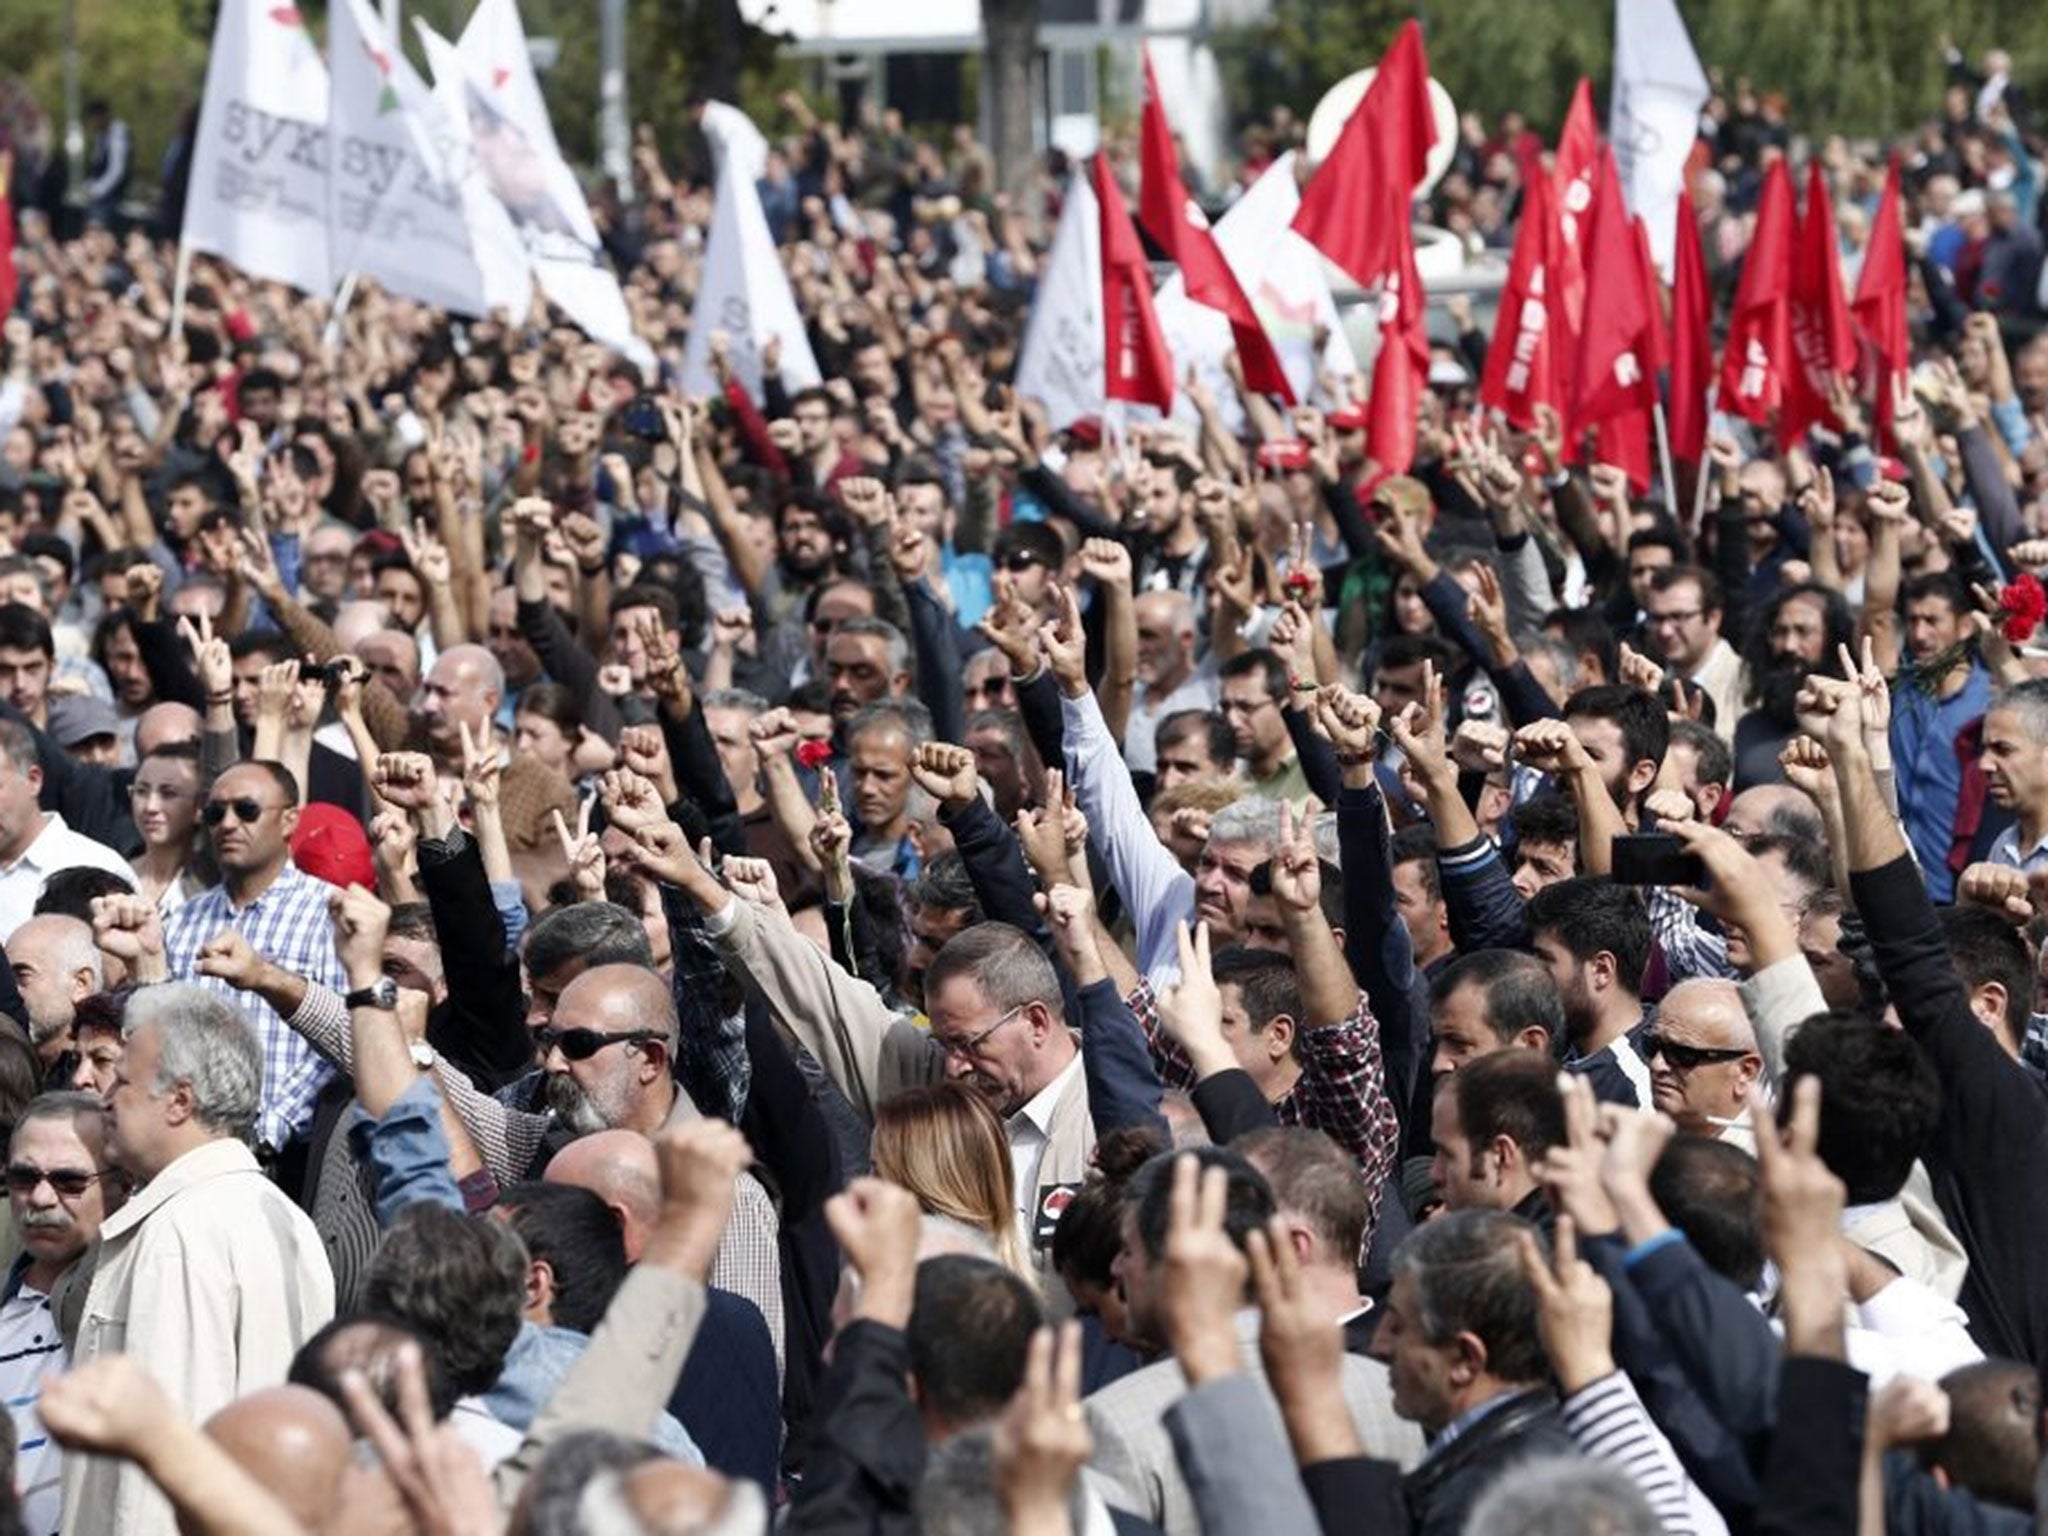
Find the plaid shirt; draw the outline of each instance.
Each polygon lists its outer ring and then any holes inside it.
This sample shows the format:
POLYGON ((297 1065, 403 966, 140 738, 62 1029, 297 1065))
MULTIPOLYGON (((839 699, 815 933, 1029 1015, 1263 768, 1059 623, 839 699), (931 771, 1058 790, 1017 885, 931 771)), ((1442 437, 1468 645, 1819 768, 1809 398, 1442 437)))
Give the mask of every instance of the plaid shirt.
POLYGON ((275 965, 342 994, 347 982, 333 944, 333 926, 328 904, 334 887, 305 874, 289 863, 256 899, 237 911, 223 886, 214 886, 180 907, 165 922, 165 952, 172 975, 222 995, 240 1009, 257 1032, 264 1056, 264 1087, 256 1123, 258 1141, 280 1149, 311 1123, 317 1098, 332 1071, 313 1049, 261 997, 197 972, 197 957, 204 944, 229 927, 240 933, 257 953, 275 965))
MULTIPOLYGON (((1399 1137, 1398 1117, 1386 1093, 1379 1027, 1362 992, 1353 1014, 1337 1025, 1299 1030, 1296 1037, 1302 1071, 1294 1086, 1272 1106, 1279 1124, 1305 1126, 1328 1134, 1357 1159, 1368 1195, 1371 1220, 1377 1222, 1382 1186, 1393 1168, 1399 1137)), ((1143 980, 1124 1000, 1143 1030, 1161 1078, 1170 1089, 1189 1090, 1198 1082, 1195 1070, 1180 1046, 1164 1031, 1152 983, 1143 980)))
POLYGON ((1698 909, 1664 887, 1649 887, 1646 892, 1646 905, 1654 937, 1664 956, 1671 983, 1693 978, 1736 979, 1737 973, 1727 958, 1726 938, 1702 925, 1698 909))
POLYGON ((744 1112, 750 1091, 751 1063, 746 1050, 744 1010, 726 1014, 720 1006, 732 979, 721 953, 704 929, 702 917, 693 902, 677 889, 663 883, 659 888, 671 939, 672 993, 680 1024, 677 1076, 701 1111, 737 1123, 744 1112))

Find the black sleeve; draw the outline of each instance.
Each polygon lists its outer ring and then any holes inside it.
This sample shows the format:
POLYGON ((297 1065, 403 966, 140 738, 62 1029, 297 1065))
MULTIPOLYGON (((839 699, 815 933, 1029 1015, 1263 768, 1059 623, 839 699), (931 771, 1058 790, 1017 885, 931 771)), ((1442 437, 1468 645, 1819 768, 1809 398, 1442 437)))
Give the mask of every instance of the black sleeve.
POLYGON ((1392 882, 1391 844, 1378 787, 1342 789, 1332 802, 1336 808, 1341 868, 1346 958, 1380 1028, 1388 1096, 1398 1107, 1407 1105, 1428 1053, 1430 1017, 1414 1007, 1416 972, 1411 938, 1395 907, 1392 882))
POLYGON ((1971 1260, 1959 1302, 1970 1319, 1971 1331, 1988 1352, 2035 1363, 2048 1358, 2048 1270, 2038 1262, 2039 1234, 2048 1230, 2048 1116, 2041 1089, 2027 1069, 2011 1059, 1972 1011, 1923 880, 1909 856, 1903 855, 1887 866, 1851 874, 1851 894, 1871 942, 1880 975, 1904 1027, 1924 1049, 1940 1081, 1942 1112, 1925 1154, 1941 1208, 1971 1260))
POLYGON ((1374 552, 1376 546, 1371 527, 1362 510, 1352 483, 1341 475, 1335 480, 1324 483, 1321 489, 1324 502, 1336 523, 1341 541, 1351 559, 1363 558, 1374 552))
POLYGON ((746 856, 749 851, 741 815, 704 717, 701 701, 693 695, 690 712, 682 722, 674 719, 668 709, 658 711, 658 720, 683 798, 694 802, 706 817, 715 846, 725 855, 746 856))
POLYGON ((1747 632, 1751 567, 1746 521, 1739 510, 1732 514, 1726 511, 1717 512, 1714 517, 1715 534, 1713 569, 1721 587, 1724 608, 1723 633, 1740 638, 1747 632))
POLYGON ((1312 1463, 1301 1468, 1301 1478, 1324 1536, 1349 1536, 1366 1531, 1376 1536, 1404 1536, 1411 1526, 1403 1493, 1402 1474, 1397 1463, 1364 1456, 1312 1463))
POLYGON ((1041 463, 1024 470, 1019 474, 1019 484, 1044 504, 1048 512, 1072 521, 1083 538, 1098 537, 1123 541, 1123 533, 1117 523, 1107 517, 1098 505, 1072 490, 1061 477, 1041 463))
POLYGON ((915 1536, 918 1526, 914 1504, 926 1462, 925 1436, 918 1410, 908 1392, 910 1357, 906 1338, 900 1331, 868 1321, 856 1321, 837 1334, 831 1359, 818 1386, 803 1476, 780 1529, 787 1536, 915 1536))
POLYGON ((1084 1072, 1092 1125, 1098 1138, 1120 1128, 1139 1127, 1170 1133, 1160 1107, 1164 1088, 1143 1031, 1115 984, 1106 979, 1078 989, 1073 1015, 1080 1025, 1084 1072))
POLYGON ((1059 978, 1068 1017, 1079 1019, 1075 980, 1050 930, 1034 904, 1037 886, 1015 834, 979 796, 961 808, 941 807, 940 820, 952 833, 986 920, 1008 923, 1030 935, 1052 964, 1059 978))
POLYGON ((919 694, 932 713, 935 740, 958 743, 965 741, 966 731, 962 661, 957 628, 952 615, 921 579, 904 590, 910 618, 919 694))
POLYGON ((1020 715, 1032 744, 1047 767, 1064 767, 1064 727, 1059 688, 1048 668, 1042 667, 1034 678, 1014 685, 1020 715))
POLYGON ((204 686, 191 664, 184 644, 172 622, 160 619, 148 623, 134 622, 132 628, 140 658, 149 676, 157 701, 184 703, 204 714, 207 704, 204 686))
POLYGON ((1868 1377, 1840 1362, 1795 1356, 1785 1359, 1780 1380, 1780 1415, 1764 1462, 1761 1496, 1753 1529, 1760 1536, 1856 1536, 1858 1529, 1861 1458, 1868 1404, 1868 1377))
POLYGON ((518 961, 508 953, 504 931, 475 840, 460 832, 444 842, 423 838, 418 847, 419 877, 431 909, 447 987, 447 999, 430 1022, 430 1044, 471 1075, 485 1092, 517 1077, 533 1065, 533 1045, 524 1023, 526 1002, 518 961))
POLYGON ((1315 730, 1308 710, 1294 708, 1291 695, 1282 712, 1298 760, 1311 793, 1324 805, 1333 805, 1342 789, 1341 768, 1329 741, 1315 730))
POLYGON ((616 705, 598 686, 599 662, 572 634, 551 602, 521 602, 517 606, 517 622, 523 635, 533 647, 550 679, 568 686, 581 703, 585 722, 594 733, 615 745, 625 722, 616 705))
POLYGON ((785 1230, 799 1224, 821 1209, 843 1182, 834 1136, 804 1077, 765 1008, 751 1003, 745 1009, 749 1083, 747 1103, 738 1125, 759 1160, 775 1179, 780 1217, 785 1230))
POLYGON ((1247 1072, 1233 1068, 1215 1074, 1197 1083, 1191 1092, 1191 1097, 1213 1141, 1218 1145, 1224 1145, 1246 1132, 1272 1127, 1278 1123, 1275 1113, 1247 1072))

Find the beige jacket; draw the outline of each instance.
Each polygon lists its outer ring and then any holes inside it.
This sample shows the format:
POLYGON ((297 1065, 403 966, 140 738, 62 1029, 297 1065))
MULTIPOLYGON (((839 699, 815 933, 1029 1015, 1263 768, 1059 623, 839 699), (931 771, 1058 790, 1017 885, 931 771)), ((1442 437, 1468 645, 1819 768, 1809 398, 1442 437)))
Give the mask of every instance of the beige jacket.
MULTIPOLYGON (((134 1355, 186 1417, 197 1424, 246 1393, 282 1384, 298 1347, 334 1316, 334 1286, 322 1242, 309 1219, 263 1174, 246 1145, 224 1138, 183 1154, 104 1222, 94 1252, 96 1262, 73 1353, 74 1365, 123 1351, 134 1355)), ((62 1531, 68 1536, 175 1536, 177 1525, 171 1506, 136 1466, 102 1457, 66 1456, 62 1531)))
MULTIPOLYGON (((922 1027, 889 1009, 872 986, 847 972, 785 921, 764 919, 750 903, 735 900, 724 911, 708 916, 705 927, 738 977, 761 998, 778 1024, 817 1059, 857 1109, 871 1118, 876 1105, 904 1090, 942 1079, 946 1056, 922 1027)), ((1024 1235, 1049 1309, 1061 1317, 1071 1313, 1071 1299, 1051 1267, 1049 1243, 1038 1236, 1088 1174, 1095 1139, 1083 1073, 1075 1073, 1053 1108, 1028 1207, 1033 1217, 1024 1235)))

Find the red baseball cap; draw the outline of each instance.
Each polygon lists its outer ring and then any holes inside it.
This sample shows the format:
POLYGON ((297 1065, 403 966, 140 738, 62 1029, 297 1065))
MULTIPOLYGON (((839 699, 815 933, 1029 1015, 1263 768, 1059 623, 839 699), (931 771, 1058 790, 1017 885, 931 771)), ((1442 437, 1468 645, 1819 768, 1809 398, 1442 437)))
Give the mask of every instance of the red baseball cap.
POLYGON ((291 854, 298 867, 307 874, 343 889, 352 884, 375 890, 376 872, 372 853, 365 829, 356 817, 337 805, 313 801, 302 808, 291 842, 291 854))

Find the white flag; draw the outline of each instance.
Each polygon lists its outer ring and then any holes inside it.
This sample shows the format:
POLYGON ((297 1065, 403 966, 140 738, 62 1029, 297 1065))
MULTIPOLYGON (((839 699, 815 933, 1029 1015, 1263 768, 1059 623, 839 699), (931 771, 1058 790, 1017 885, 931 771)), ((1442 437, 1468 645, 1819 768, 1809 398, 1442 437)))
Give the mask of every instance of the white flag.
POLYGON ((1017 394, 1038 400, 1045 407, 1051 427, 1058 430, 1081 418, 1102 416, 1106 403, 1105 363, 1106 353, 1099 205, 1086 172, 1078 170, 1070 179, 1062 212, 1033 302, 1017 363, 1017 394))
POLYGON ((780 340, 779 378, 792 390, 819 384, 821 376, 753 181, 728 164, 717 177, 715 206, 683 364, 682 381, 685 390, 705 395, 718 393, 718 384, 709 362, 712 331, 721 330, 729 336, 732 371, 756 400, 761 399, 762 375, 761 350, 772 337, 780 340))
POLYGON ((500 199, 485 172, 482 151, 469 114, 465 82, 452 45, 416 17, 415 22, 433 76, 432 113, 422 126, 434 141, 438 158, 457 190, 474 255, 483 279, 484 297, 490 309, 503 309, 516 323, 525 319, 531 308, 535 267, 512 213, 500 199))
POLYGON ((706 101, 701 109, 700 127, 713 151, 715 172, 722 173, 727 166, 735 166, 749 182, 758 182, 765 174, 769 146, 767 140, 743 110, 722 101, 706 101))
POLYGON ((482 316, 492 307, 486 279, 475 253, 462 195, 442 156, 449 139, 446 128, 428 129, 435 107, 424 83, 386 33, 369 0, 336 0, 330 9, 329 198, 330 256, 336 273, 360 272, 396 294, 459 313, 482 316))
POLYGON ((328 73, 295 8, 250 0, 223 0, 213 41, 194 143, 190 188, 181 237, 186 248, 219 256, 255 277, 280 281, 324 298, 335 283, 328 259, 326 183, 328 73))
POLYGON ((415 21, 434 76, 436 99, 446 117, 456 125, 464 149, 458 161, 465 198, 484 199, 496 212, 492 237, 510 239, 546 295, 587 335, 632 357, 644 369, 654 366, 652 351, 633 334, 625 299, 614 274, 605 263, 595 226, 576 176, 559 153, 512 0, 482 0, 457 45, 450 45, 422 22, 415 21))
MULTIPOLYGON (((1300 201, 1292 151, 1278 159, 1213 226, 1218 246, 1265 327, 1298 401, 1314 400, 1320 370, 1342 377, 1358 371, 1343 330, 1319 252, 1290 226, 1300 201), (1318 327, 1327 333, 1320 358, 1314 344, 1318 327)), ((1242 427, 1242 407, 1223 367, 1225 354, 1235 344, 1228 320, 1218 311, 1190 300, 1178 271, 1160 289, 1154 305, 1180 371, 1192 366, 1214 395, 1226 423, 1233 431, 1242 427)), ((1192 424, 1199 418, 1184 394, 1176 398, 1175 415, 1192 424)))
POLYGON ((1674 0, 1616 0, 1616 42, 1609 134, 1628 208, 1644 220, 1654 258, 1667 282, 1673 273, 1677 200, 1683 188, 1684 168, 1697 138, 1701 111, 1710 96, 1708 82, 1674 0))

